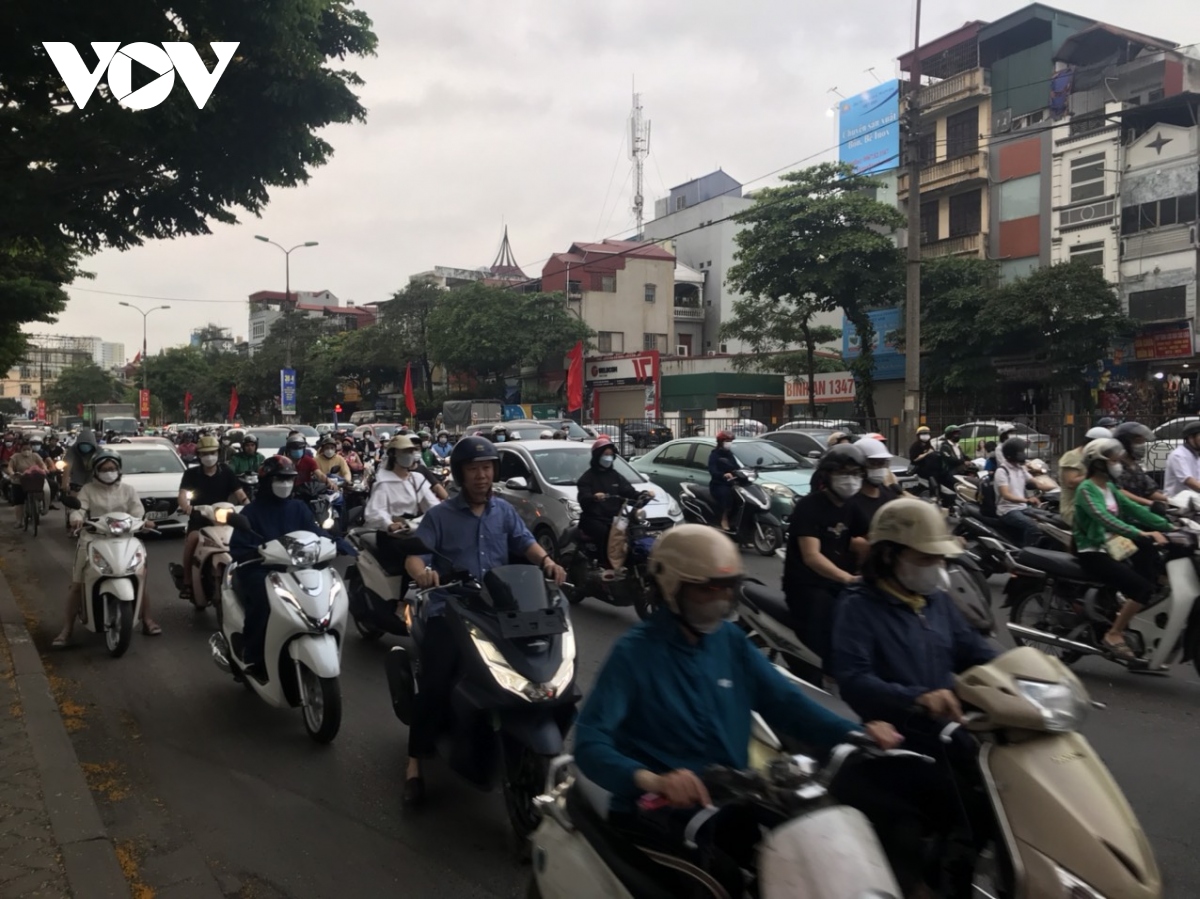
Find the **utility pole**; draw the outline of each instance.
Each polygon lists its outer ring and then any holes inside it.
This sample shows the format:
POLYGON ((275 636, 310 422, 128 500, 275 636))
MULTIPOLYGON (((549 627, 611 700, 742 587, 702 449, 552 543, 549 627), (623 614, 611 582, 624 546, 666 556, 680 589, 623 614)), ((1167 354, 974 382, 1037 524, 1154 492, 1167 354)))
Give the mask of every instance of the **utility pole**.
POLYGON ((264 236, 255 235, 256 240, 270 244, 281 250, 285 256, 285 301, 283 305, 283 315, 287 336, 285 369, 292 369, 292 342, 293 338, 292 331, 290 284, 290 252, 300 248, 317 246, 318 242, 310 241, 299 244, 290 248, 286 248, 264 236))
POLYGON ((631 133, 631 157, 634 162, 634 189, 633 208, 636 224, 636 240, 642 240, 644 216, 644 163, 649 154, 650 140, 650 121, 643 122, 640 96, 635 90, 633 97, 633 110, 630 121, 631 133))
MULTIPOLYGON (((149 314, 155 311, 170 309, 169 305, 156 306, 146 310, 127 302, 122 301, 117 304, 132 309, 143 316, 143 341, 141 358, 142 366, 142 390, 148 394, 147 367, 148 363, 147 342, 147 321, 149 314)), ((147 424, 149 423, 149 408, 148 411, 147 424)))
POLYGON ((902 421, 903 433, 901 440, 912 439, 920 422, 921 406, 921 261, 920 205, 921 148, 919 95, 921 73, 920 46, 921 0, 916 0, 913 60, 910 69, 910 88, 908 94, 907 127, 906 141, 907 153, 908 207, 907 211, 906 322, 905 398, 902 421))

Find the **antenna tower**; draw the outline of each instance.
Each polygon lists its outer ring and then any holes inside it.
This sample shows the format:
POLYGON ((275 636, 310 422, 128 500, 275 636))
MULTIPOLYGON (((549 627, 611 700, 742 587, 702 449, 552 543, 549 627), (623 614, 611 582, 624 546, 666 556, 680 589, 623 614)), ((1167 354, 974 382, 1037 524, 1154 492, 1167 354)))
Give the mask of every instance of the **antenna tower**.
POLYGON ((641 99, 635 88, 633 95, 633 108, 630 120, 631 150, 630 155, 634 162, 634 189, 633 208, 636 224, 636 239, 641 240, 643 231, 644 215, 644 163, 650 152, 650 121, 643 121, 641 99))

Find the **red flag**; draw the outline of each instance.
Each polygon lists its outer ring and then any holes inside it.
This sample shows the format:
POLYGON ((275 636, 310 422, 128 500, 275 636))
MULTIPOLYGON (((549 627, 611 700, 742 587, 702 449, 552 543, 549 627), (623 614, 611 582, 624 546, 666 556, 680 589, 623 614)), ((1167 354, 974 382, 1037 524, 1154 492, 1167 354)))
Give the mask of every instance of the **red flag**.
POLYGON ((410 416, 415 416, 416 412, 416 406, 411 374, 411 362, 409 362, 406 368, 406 374, 404 387, 405 403, 410 416))
POLYGON ((231 390, 228 418, 231 422, 235 420, 238 407, 238 395, 235 386, 231 390))
POLYGON ((190 416, 190 406, 192 399, 192 395, 189 391, 185 393, 183 404, 185 421, 190 416))
POLYGON ((583 344, 580 340, 568 354, 570 362, 566 381, 567 395, 567 409, 568 413, 581 409, 583 405, 584 380, 583 375, 583 344))

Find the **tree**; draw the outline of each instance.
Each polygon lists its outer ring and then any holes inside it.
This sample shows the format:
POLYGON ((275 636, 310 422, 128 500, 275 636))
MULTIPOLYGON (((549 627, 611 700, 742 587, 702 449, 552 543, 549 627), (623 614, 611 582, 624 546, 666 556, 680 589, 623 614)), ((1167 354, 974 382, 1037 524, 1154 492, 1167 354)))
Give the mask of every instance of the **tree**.
POLYGON ((374 394, 374 387, 385 382, 395 384, 401 381, 406 364, 411 360, 418 363, 424 375, 427 397, 433 398, 433 361, 429 350, 430 318, 436 306, 446 294, 441 288, 424 281, 411 283, 394 293, 391 299, 380 304, 380 315, 373 326, 348 334, 344 350, 343 375, 356 377, 365 396, 374 394))
POLYGON ((814 298, 815 307, 824 310, 840 309, 855 328, 864 351, 850 366, 859 382, 858 401, 865 416, 875 418, 872 375, 874 331, 868 315, 881 298, 893 295, 903 276, 903 260, 890 235, 905 223, 904 217, 894 208, 873 198, 873 190, 882 183, 856 173, 849 165, 827 163, 781 175, 783 186, 760 190, 754 205, 736 216, 735 221, 747 226, 737 233, 737 263, 729 270, 728 281, 741 293, 764 298, 814 298))
POLYGON ((813 319, 820 311, 811 298, 798 300, 788 297, 777 299, 761 296, 744 296, 733 303, 732 316, 720 329, 720 340, 739 340, 749 345, 753 352, 738 354, 733 360, 735 369, 739 371, 754 369, 808 378, 809 416, 816 419, 816 400, 813 388, 814 376, 818 371, 838 371, 844 363, 817 357, 816 352, 819 346, 840 339, 842 332, 831 326, 814 324, 813 319), (801 346, 799 353, 791 348, 801 346))
POLYGON ((46 389, 45 396, 48 403, 69 415, 76 415, 77 406, 98 403, 122 402, 124 398, 122 385, 94 361, 88 360, 65 368, 53 384, 46 389))
POLYGON ((78 254, 59 238, 46 245, 27 238, 0 239, 0 370, 7 371, 25 355, 27 343, 22 331, 22 324, 37 322, 52 323, 65 307, 68 298, 61 286, 81 276, 76 267, 78 254))

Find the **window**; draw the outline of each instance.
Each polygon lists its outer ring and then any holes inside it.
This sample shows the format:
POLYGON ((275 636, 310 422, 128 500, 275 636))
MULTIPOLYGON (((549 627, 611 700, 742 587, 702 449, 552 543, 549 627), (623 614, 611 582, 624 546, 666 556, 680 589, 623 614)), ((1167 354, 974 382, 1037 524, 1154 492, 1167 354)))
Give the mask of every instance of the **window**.
POLYGON ((644 298, 646 303, 654 303, 656 299, 656 284, 644 284, 644 298))
POLYGON ((1178 286, 1129 293, 1129 316, 1143 322, 1177 320, 1186 318, 1186 286, 1178 286))
POLYGON ((675 210, 677 211, 681 210, 685 208, 687 204, 686 197, 681 196, 676 198, 675 203, 675 210))
POLYGON ((500 481, 505 482, 510 479, 518 477, 524 478, 532 484, 532 479, 528 468, 518 453, 509 451, 500 451, 500 481))
POLYGON ((643 350, 657 350, 664 355, 667 351, 668 334, 644 333, 643 350))
POLYGON ((1096 198, 1105 195, 1105 154, 1101 153, 1078 158, 1071 162, 1071 187, 1070 202, 1074 203, 1096 198))
POLYGON ((256 339, 265 337, 265 323, 261 321, 257 321, 252 324, 252 329, 251 336, 256 339))
POLYGON ((616 279, 615 275, 602 275, 600 278, 600 290, 603 292, 616 293, 616 279))
POLYGON ((688 457, 694 444, 681 442, 669 445, 655 457, 654 464, 684 467, 688 466, 688 457))
POLYGON ((981 229, 981 192, 977 190, 951 197, 949 201, 949 236, 954 237, 979 233, 981 229))
POLYGON ((1147 102, 1153 103, 1164 98, 1165 93, 1164 89, 1155 89, 1150 91, 1147 96, 1147 102))
POLYGON ((1178 222, 1191 224, 1197 217, 1197 194, 1190 194, 1178 197, 1178 222))
POLYGON ((921 135, 918 145, 919 158, 923 165, 931 165, 937 160, 937 144, 936 131, 931 130, 921 135))
POLYGON ((705 444, 697 444, 696 448, 689 467, 700 469, 707 471, 708 467, 708 461, 712 451, 716 447, 705 444))
POLYGON ((568 298, 581 298, 582 288, 582 282, 577 280, 569 280, 567 283, 567 288, 568 298))
POLYGON ((597 347, 599 352, 604 353, 617 353, 624 352, 623 332, 598 332, 597 339, 597 347))
POLYGON ((1103 268, 1104 264, 1104 242, 1096 242, 1095 243, 1081 244, 1070 248, 1070 262, 1083 262, 1090 265, 1103 268))
POLYGON ((32 395, 32 388, 31 384, 24 383, 20 385, 20 394, 24 396, 28 396, 32 395))
POLYGON ((923 243, 932 243, 940 240, 940 219, 939 202, 935 200, 930 202, 922 203, 920 207, 920 225, 921 239, 923 243))
POLYGON ((1138 231, 1151 229, 1157 227, 1158 223, 1158 203, 1156 202, 1141 204, 1138 208, 1138 231))
POLYGON ((1178 220, 1177 199, 1175 197, 1159 201, 1159 217, 1158 222, 1160 226, 1165 226, 1175 224, 1178 220))
POLYGON ((1195 221, 1197 213, 1197 195, 1194 193, 1127 207, 1122 210, 1122 234, 1127 235, 1161 226, 1167 226, 1175 224, 1188 224, 1195 221))
POLYGON ((979 136, 978 106, 951 116, 946 119, 946 136, 947 150, 946 157, 949 159, 973 153, 978 150, 979 136))
POLYGON ((31 371, 31 367, 23 364, 20 368, 20 377, 23 379, 27 379, 32 377, 31 371))

